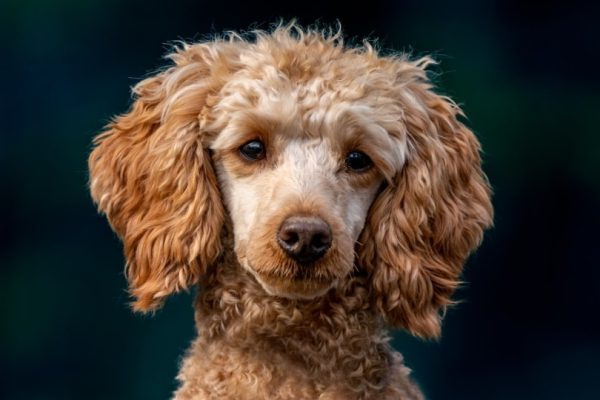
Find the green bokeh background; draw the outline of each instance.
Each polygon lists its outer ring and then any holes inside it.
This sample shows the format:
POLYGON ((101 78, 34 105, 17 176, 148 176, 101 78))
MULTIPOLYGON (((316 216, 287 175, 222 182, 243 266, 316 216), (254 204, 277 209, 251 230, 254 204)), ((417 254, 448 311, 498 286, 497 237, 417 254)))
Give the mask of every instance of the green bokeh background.
POLYGON ((0 131, 0 397, 7 399, 166 399, 174 388, 178 363, 194 334, 191 293, 173 297, 155 317, 134 316, 128 309, 121 246, 103 218, 97 215, 87 192, 86 160, 92 138, 112 116, 125 110, 130 102, 129 87, 164 63, 165 43, 177 39, 199 40, 212 33, 265 25, 277 19, 297 17, 301 23, 341 21, 349 38, 378 37, 382 47, 434 55, 440 62, 435 78, 440 87, 462 105, 484 148, 485 168, 495 189, 496 225, 467 266, 463 279, 468 283, 456 296, 464 302, 448 312, 441 342, 423 342, 398 332, 393 344, 401 351, 430 399, 600 399, 600 326, 598 322, 600 269, 600 137, 598 130, 600 111, 598 8, 574 1, 534 3, 516 1, 395 1, 373 0, 359 4, 324 2, 271 3, 186 1, 118 0, 4 0, 0 5, 0 108, 3 122, 0 131))

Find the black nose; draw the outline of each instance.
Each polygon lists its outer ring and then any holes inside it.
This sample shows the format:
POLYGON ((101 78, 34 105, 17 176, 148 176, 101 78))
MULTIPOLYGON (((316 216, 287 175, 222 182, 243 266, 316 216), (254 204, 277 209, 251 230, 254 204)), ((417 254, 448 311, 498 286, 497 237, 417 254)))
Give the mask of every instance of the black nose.
POLYGON ((331 230, 328 224, 320 218, 308 216, 294 216, 286 219, 281 226, 277 234, 277 239, 280 246, 291 258, 302 264, 314 262, 323 257, 331 246, 332 239, 331 230))

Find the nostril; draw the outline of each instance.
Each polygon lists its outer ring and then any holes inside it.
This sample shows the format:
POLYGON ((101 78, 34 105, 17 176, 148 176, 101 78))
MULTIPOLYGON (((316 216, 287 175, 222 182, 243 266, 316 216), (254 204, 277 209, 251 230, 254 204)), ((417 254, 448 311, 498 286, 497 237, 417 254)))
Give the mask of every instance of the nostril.
POLYGON ((287 245, 292 246, 298 243, 300 239, 299 235, 295 232, 287 232, 283 237, 282 235, 281 240, 285 242, 287 245))
POLYGON ((328 248, 331 242, 330 237, 328 234, 322 233, 318 233, 313 236, 310 245, 314 250, 320 251, 324 250, 328 248))
POLYGON ((279 241, 289 245, 293 245, 299 242, 301 238, 300 237, 298 228, 294 224, 290 224, 284 223, 280 229, 277 235, 279 241))

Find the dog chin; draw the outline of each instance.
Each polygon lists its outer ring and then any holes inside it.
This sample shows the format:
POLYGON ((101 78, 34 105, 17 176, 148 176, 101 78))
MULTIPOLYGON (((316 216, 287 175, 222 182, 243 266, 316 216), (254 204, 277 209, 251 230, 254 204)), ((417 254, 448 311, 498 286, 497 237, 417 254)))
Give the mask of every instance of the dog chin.
POLYGON ((308 300, 320 297, 324 295, 332 288, 336 286, 338 280, 323 281, 319 281, 308 279, 302 279, 292 280, 259 273, 246 262, 242 262, 243 267, 251 273, 266 293, 272 296, 293 299, 308 300))
POLYGON ((333 281, 329 283, 315 282, 307 280, 297 281, 291 281, 273 278, 270 277, 266 279, 257 276, 258 281, 262 287, 269 295, 291 299, 295 299, 308 300, 320 297, 326 294, 331 288, 335 287, 336 281, 333 281))

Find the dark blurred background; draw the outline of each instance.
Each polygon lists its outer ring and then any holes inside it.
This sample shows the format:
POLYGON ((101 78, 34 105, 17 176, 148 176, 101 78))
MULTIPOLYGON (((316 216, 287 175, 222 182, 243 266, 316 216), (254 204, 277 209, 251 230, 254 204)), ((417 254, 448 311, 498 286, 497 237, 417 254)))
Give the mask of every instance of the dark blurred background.
POLYGON ((177 39, 199 40, 214 32, 267 26, 278 18, 298 17, 301 24, 340 22, 349 38, 378 37, 382 47, 432 54, 441 62, 436 79, 443 91, 462 104, 484 147, 485 167, 495 190, 496 225, 467 265, 464 277, 467 284, 456 296, 464 302, 448 312, 440 342, 423 342, 398 332, 393 339, 430 399, 600 399, 600 287, 600 211, 600 110, 598 9, 579 1, 531 3, 520 1, 396 1, 374 0, 359 4, 316 1, 262 3, 234 0, 228 2, 132 0, 3 0, 0 6, 0 108, 3 122, 0 132, 0 396, 4 399, 167 399, 174 388, 179 359, 194 336, 192 294, 176 296, 153 318, 131 314, 128 308, 121 246, 103 218, 97 215, 88 195, 86 164, 92 138, 113 115, 125 111, 130 101, 129 87, 162 64, 167 42, 177 39))

